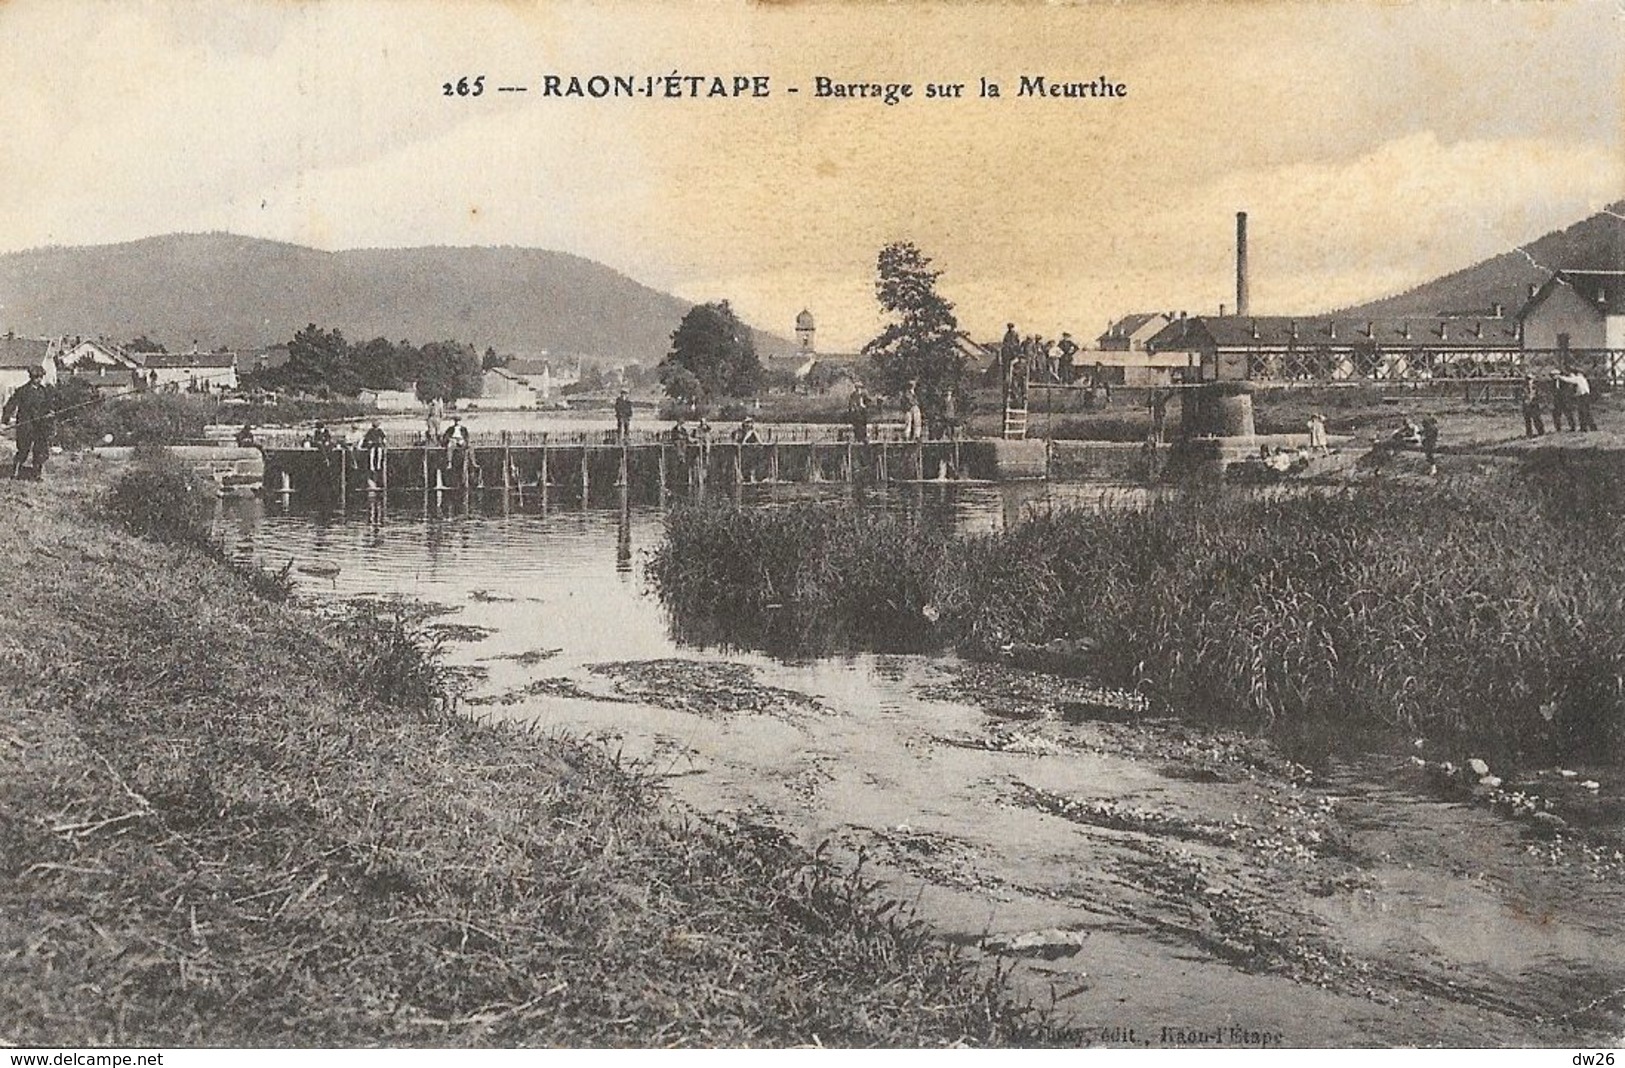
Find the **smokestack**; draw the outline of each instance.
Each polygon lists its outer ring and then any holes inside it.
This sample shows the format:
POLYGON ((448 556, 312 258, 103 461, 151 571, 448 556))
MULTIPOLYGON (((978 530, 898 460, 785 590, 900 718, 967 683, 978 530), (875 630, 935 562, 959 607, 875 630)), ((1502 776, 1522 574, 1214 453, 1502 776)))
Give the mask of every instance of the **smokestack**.
POLYGON ((1236 214, 1236 315, 1246 317, 1249 313, 1249 288, 1247 250, 1247 213, 1243 211, 1236 214))

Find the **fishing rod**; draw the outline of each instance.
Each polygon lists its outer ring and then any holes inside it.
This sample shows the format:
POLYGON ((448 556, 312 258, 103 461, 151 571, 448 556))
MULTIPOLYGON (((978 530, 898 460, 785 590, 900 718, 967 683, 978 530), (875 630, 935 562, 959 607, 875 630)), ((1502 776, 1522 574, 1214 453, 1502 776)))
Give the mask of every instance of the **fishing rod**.
MULTIPOLYGON (((7 434, 15 434, 18 428, 40 422, 50 422, 77 410, 98 406, 107 401, 136 394, 153 392, 153 387, 146 385, 134 385, 103 393, 98 389, 97 396, 82 402, 53 410, 50 415, 38 419, 17 421, 0 427, 0 436, 7 434)), ((207 374, 190 376, 200 382, 235 375, 235 369, 207 374)))

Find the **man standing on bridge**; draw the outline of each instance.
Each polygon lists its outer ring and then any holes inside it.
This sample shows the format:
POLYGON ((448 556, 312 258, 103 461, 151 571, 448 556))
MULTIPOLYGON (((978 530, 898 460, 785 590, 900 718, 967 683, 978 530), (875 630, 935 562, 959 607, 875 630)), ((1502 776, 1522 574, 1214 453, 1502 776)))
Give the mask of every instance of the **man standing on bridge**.
POLYGON ((28 381, 17 389, 7 401, 0 413, 0 423, 14 426, 17 451, 13 467, 13 479, 40 480, 47 457, 54 413, 49 393, 43 382, 44 370, 39 366, 29 366, 28 381), (31 456, 32 464, 26 477, 23 472, 31 456))
POLYGON ((633 409, 627 390, 622 388, 614 404, 614 411, 617 427, 617 440, 624 445, 628 439, 633 409))

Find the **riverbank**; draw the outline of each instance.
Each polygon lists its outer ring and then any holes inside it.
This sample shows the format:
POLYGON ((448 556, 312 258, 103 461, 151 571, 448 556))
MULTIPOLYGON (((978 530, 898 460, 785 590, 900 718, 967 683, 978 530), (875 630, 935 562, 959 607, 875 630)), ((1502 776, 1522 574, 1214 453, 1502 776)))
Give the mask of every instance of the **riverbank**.
POLYGON ((8 765, 0 801, 0 1043, 27 1045, 695 1045, 1036 1043, 1062 1038, 1013 1005, 1003 985, 875 894, 867 882, 763 826, 713 821, 669 807, 655 782, 587 743, 473 721, 443 698, 447 677, 430 656, 437 633, 400 605, 325 616, 262 597, 240 572, 192 545, 134 539, 101 520, 90 503, 104 485, 83 469, 61 464, 44 484, 0 482, 0 504, 12 526, 0 552, 0 643, 14 651, 0 671, 7 712, 0 734, 8 765))

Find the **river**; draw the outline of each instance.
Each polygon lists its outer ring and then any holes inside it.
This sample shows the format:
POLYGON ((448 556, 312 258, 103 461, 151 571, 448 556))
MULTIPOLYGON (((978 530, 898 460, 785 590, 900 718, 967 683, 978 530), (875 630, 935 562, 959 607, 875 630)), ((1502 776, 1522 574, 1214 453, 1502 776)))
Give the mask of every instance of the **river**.
MULTIPOLYGON (((1136 1046, 1586 1045, 1625 1033, 1625 966, 1616 950, 1625 920, 1625 860, 1581 839, 1536 835, 1468 797, 1442 795, 1404 756, 1365 753, 1311 773, 1260 741, 1156 717, 1084 682, 942 655, 850 654, 785 660, 754 651, 683 644, 642 576, 642 559, 661 537, 662 509, 630 503, 590 509, 494 496, 477 501, 409 495, 336 513, 245 498, 225 504, 218 531, 237 555, 276 568, 290 562, 302 593, 313 598, 397 596, 437 606, 450 662, 466 674, 468 711, 591 736, 663 776, 675 800, 704 814, 768 824, 858 862, 946 937, 1014 961, 1021 988, 1102 1044, 1136 1046)), ((855 494, 848 486, 759 488, 762 504, 819 493, 969 531, 1002 529, 1029 509, 1058 505, 1117 506, 1132 488, 1079 485, 919 486, 855 494)), ((1579 787, 1555 773, 1539 787, 1556 796, 1579 787)))

